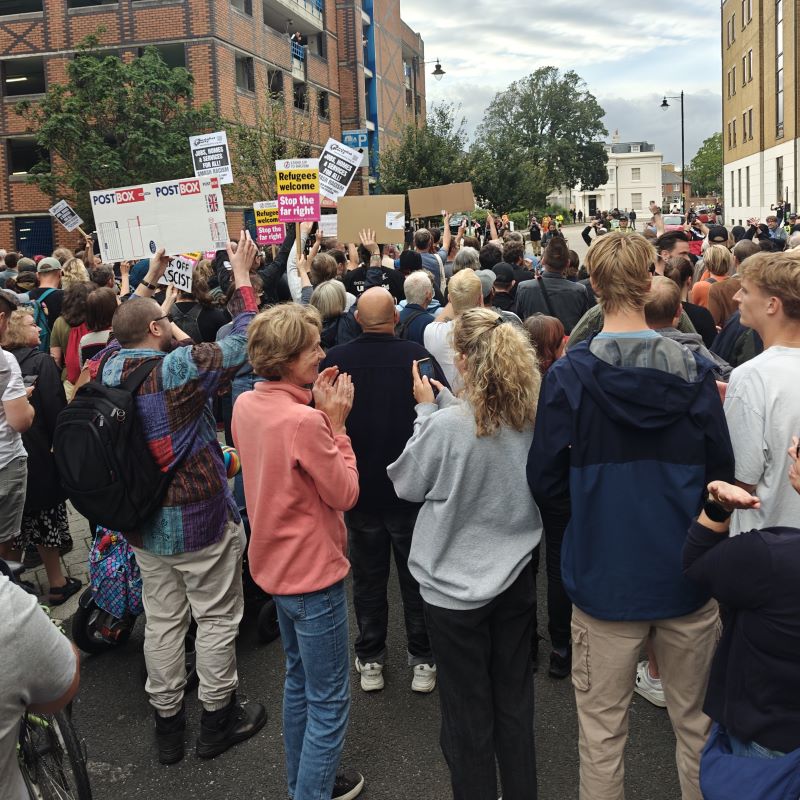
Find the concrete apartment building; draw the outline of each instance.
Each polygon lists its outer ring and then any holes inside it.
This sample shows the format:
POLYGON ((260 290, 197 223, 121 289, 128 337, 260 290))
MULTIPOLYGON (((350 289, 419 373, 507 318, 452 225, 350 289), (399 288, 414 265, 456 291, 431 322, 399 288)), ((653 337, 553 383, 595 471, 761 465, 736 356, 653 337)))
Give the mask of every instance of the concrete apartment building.
MULTIPOLYGON (((75 236, 68 234, 46 214, 53 201, 26 182, 26 173, 38 158, 33 138, 25 133, 25 122, 13 111, 16 101, 40 97, 52 83, 65 80, 66 67, 81 39, 103 26, 102 50, 132 61, 145 45, 156 45, 169 65, 186 67, 194 76, 196 103, 211 102, 224 117, 254 123, 269 94, 282 96, 289 130, 296 131, 317 153, 329 136, 340 140, 343 130, 368 129, 371 163, 353 189, 365 193, 376 168, 380 145, 396 136, 407 122, 421 122, 425 116, 424 48, 422 40, 400 18, 400 0, 1 0, 0 5, 0 246, 15 246, 27 253, 45 253, 59 244, 75 244, 75 236), (288 40, 296 30, 306 36, 307 46, 299 48, 288 40)), ((246 209, 226 207, 230 230, 238 230, 253 214, 246 209)))
POLYGON ((798 4, 790 0, 724 0, 721 7, 722 61, 724 196, 724 219, 728 225, 745 225, 749 217, 765 218, 776 203, 787 200, 795 210, 798 203, 798 140, 799 136, 797 90, 798 64, 798 4))

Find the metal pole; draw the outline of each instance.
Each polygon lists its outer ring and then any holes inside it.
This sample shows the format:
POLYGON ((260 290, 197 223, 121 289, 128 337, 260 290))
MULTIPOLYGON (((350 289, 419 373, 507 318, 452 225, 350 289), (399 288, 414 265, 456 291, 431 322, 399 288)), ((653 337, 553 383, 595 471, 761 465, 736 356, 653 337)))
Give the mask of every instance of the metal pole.
POLYGON ((684 92, 681 91, 680 99, 681 103, 681 142, 682 164, 682 210, 684 214, 687 213, 686 200, 685 168, 685 137, 684 114, 684 92))

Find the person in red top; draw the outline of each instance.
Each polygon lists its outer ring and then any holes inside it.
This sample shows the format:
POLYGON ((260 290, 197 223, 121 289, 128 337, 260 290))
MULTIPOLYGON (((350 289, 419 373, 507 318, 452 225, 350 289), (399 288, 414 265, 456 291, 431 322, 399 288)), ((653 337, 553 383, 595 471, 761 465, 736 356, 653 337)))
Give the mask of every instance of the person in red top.
POLYGON ((350 567, 346 554, 347 537, 343 514, 358 501, 359 487, 356 459, 344 426, 355 396, 350 376, 333 367, 317 372, 325 354, 320 345, 321 319, 315 307, 283 303, 256 316, 248 330, 248 355, 255 373, 266 379, 238 398, 233 411, 232 433, 241 461, 251 529, 249 564, 255 583, 274 596, 286 659, 283 718, 288 788, 290 797, 350 800, 360 794, 365 779, 356 771, 337 770, 345 738, 350 709, 349 640, 344 580, 350 567))
POLYGON ((728 278, 733 269, 733 256, 726 246, 722 244, 713 244, 706 249, 703 260, 703 265, 706 271, 703 278, 694 284, 691 291, 691 302, 704 308, 708 307, 709 290, 714 283, 723 282, 728 278))

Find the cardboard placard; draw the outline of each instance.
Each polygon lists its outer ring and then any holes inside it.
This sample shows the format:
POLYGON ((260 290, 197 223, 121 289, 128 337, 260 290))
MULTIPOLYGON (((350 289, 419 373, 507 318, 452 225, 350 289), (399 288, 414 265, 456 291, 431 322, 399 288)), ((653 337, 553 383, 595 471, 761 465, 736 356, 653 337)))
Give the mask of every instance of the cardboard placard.
POLYGON ((325 214, 327 215, 322 215, 319 221, 319 228, 324 238, 338 238, 338 214, 325 214))
POLYGON ((50 215, 56 218, 69 233, 83 225, 83 221, 80 217, 65 200, 62 199, 52 207, 49 210, 50 215))
POLYGON ((217 177, 222 185, 233 183, 233 176, 226 131, 220 131, 213 133, 193 136, 189 138, 195 174, 196 177, 217 177))
POLYGON ((320 204, 318 159, 288 159, 276 161, 276 184, 279 219, 280 223, 293 223, 319 220, 321 211, 320 204))
POLYGON ((193 272, 196 265, 200 258, 201 253, 186 253, 171 259, 170 263, 165 272, 164 276, 159 280, 159 284, 166 285, 172 285, 185 293, 190 294, 192 290, 193 272))
POLYGON ((103 261, 107 263, 124 260, 137 260, 151 257, 162 246, 168 255, 177 255, 198 250, 226 249, 228 240, 228 231, 219 179, 215 177, 191 178, 89 192, 103 261))
POLYGON ((443 210, 449 213, 462 212, 470 212, 475 210, 475 201, 471 182, 465 182, 434 187, 415 189, 410 189, 408 193, 411 216, 415 218, 434 216, 440 215, 443 210))
POLYGON ((262 245, 281 244, 285 238, 285 226, 278 222, 278 214, 277 201, 261 201, 253 204, 257 232, 256 243, 262 245))
POLYGON ((362 157, 361 153, 333 139, 329 138, 319 159, 319 177, 321 194, 332 199, 337 199, 345 194, 356 173, 360 169, 362 157))
POLYGON ((366 196, 345 196, 339 199, 337 211, 339 242, 359 244, 359 234, 362 229, 373 229, 376 234, 376 239, 379 244, 399 243, 403 241, 405 222, 405 197, 401 195, 370 195, 366 196), (401 217, 403 222, 401 229, 395 227, 401 217), (387 227, 387 218, 392 221, 393 227, 387 227))

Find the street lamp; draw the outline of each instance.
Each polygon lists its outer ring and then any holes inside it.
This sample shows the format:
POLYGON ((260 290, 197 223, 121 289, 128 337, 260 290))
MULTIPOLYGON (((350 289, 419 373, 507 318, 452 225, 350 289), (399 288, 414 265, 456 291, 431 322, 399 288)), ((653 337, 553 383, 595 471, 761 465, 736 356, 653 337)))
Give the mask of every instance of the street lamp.
POLYGON ((445 73, 441 66, 439 59, 437 59, 434 70, 432 74, 437 81, 441 80, 445 73))
POLYGON ((685 176, 685 132, 684 109, 684 93, 682 90, 679 96, 664 96, 660 107, 666 111, 670 106, 667 100, 680 100, 681 116, 681 160, 682 164, 681 181, 681 190, 682 212, 686 213, 685 176))

